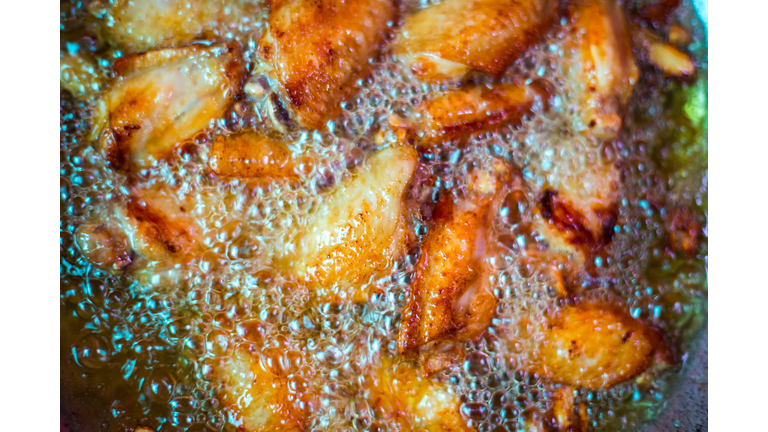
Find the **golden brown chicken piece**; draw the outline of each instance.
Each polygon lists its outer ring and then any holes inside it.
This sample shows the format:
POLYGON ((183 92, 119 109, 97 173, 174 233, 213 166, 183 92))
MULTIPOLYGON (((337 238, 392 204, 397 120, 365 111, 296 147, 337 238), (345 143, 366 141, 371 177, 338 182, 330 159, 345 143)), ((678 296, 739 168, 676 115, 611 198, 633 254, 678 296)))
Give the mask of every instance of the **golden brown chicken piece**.
POLYGON ((414 132, 422 145, 430 145, 445 141, 459 139, 473 133, 487 132, 505 125, 520 123, 526 115, 530 115, 535 104, 545 106, 547 92, 537 83, 526 86, 520 86, 512 84, 471 85, 455 90, 447 91, 418 105, 415 109, 414 118, 409 126, 414 132))
POLYGON ((152 261, 159 261, 172 256, 194 255, 201 250, 205 222, 201 216, 206 212, 205 203, 197 200, 194 196, 187 195, 182 197, 158 187, 135 188, 128 198, 125 207, 117 207, 116 211, 122 227, 131 239, 132 249, 144 257, 152 261))
POLYGON ((86 55, 62 53, 60 57, 60 88, 69 91, 76 99, 88 99, 103 89, 105 85, 105 79, 95 60, 86 55))
POLYGON ((412 356, 422 354, 422 366, 430 373, 449 364, 451 360, 440 358, 451 354, 446 350, 449 346, 476 338, 482 334, 494 316, 498 300, 493 293, 489 280, 490 265, 485 262, 485 258, 492 254, 493 247, 489 243, 494 213, 493 209, 502 188, 502 181, 483 171, 472 181, 478 195, 465 201, 455 202, 452 195, 446 194, 439 202, 435 211, 434 221, 435 225, 423 245, 410 290, 410 296, 403 312, 398 335, 398 349, 401 354, 412 356))
POLYGON ((466 422, 461 416, 459 399, 446 384, 421 375, 418 368, 413 363, 401 362, 392 358, 384 358, 378 370, 368 377, 367 398, 378 417, 389 420, 399 431, 456 432, 474 430, 466 426, 466 422))
POLYGON ((538 373, 553 381, 571 386, 583 387, 594 389, 610 387, 639 375, 655 362, 670 362, 670 353, 661 333, 655 329, 632 317, 622 309, 604 304, 583 304, 575 306, 568 306, 558 311, 546 325, 543 338, 538 347, 538 360, 534 367, 538 373))
POLYGON ((366 297, 360 286, 370 280, 372 275, 389 267, 402 252, 407 241, 404 200, 407 186, 416 167, 418 153, 411 147, 400 146, 387 148, 378 152, 369 158, 366 164, 350 179, 338 186, 316 211, 312 214, 295 239, 292 251, 287 246, 284 254, 278 260, 278 266, 299 279, 314 286, 318 297, 332 300, 336 299, 359 301, 365 301, 366 297))
POLYGON ((240 91, 244 72, 241 64, 240 51, 236 44, 206 46, 198 45, 175 49, 167 49, 129 56, 117 62, 114 67, 117 78, 97 104, 94 122, 94 133, 111 166, 115 169, 129 172, 150 166, 154 161, 168 157, 179 144, 209 127, 211 121, 222 116, 232 103, 236 94, 240 91))
POLYGON ((638 70, 636 66, 626 20, 622 7, 613 0, 575 0, 569 9, 572 25, 572 33, 566 47, 566 55, 573 64, 568 70, 567 77, 573 88, 578 106, 578 114, 584 127, 597 138, 608 140, 615 138, 619 131, 628 100, 638 79, 638 70))
POLYGON ((609 244, 613 235, 618 213, 617 208, 618 191, 620 183, 619 169, 611 162, 601 161, 583 161, 582 166, 572 172, 549 176, 550 182, 539 197, 536 210, 536 229, 546 242, 551 250, 569 254, 577 258, 577 263, 582 264, 595 253, 609 244))
POLYGON ((138 186, 129 188, 129 193, 124 201, 113 203, 111 214, 99 216, 96 221, 82 226, 77 230, 76 239, 81 251, 90 263, 101 268, 116 270, 128 267, 133 270, 140 270, 135 264, 139 258, 150 261, 168 261, 175 264, 184 262, 202 253, 204 246, 204 234, 211 229, 215 220, 220 220, 227 211, 232 196, 199 191, 195 192, 163 187, 156 184, 151 186, 138 186))
POLYGON ((420 10, 405 18, 392 51, 403 64, 424 81, 458 81, 472 70, 479 70, 496 78, 527 48, 539 40, 555 20, 558 0, 445 0, 436 5, 420 10))
POLYGON ((296 173, 297 163, 285 143, 278 139, 264 133, 249 131, 226 136, 219 136, 212 144, 209 156, 209 166, 212 172, 221 177, 256 178, 281 178, 296 177, 300 174, 296 173))
POLYGON ((274 370, 265 368, 264 362, 260 361, 259 353, 252 348, 248 351, 240 350, 230 358, 218 358, 214 369, 217 379, 227 382, 222 394, 222 402, 230 423, 240 432, 302 431, 308 415, 307 406, 303 404, 304 395, 290 385, 289 379, 281 374, 276 374, 274 370))
POLYGON ((219 38, 231 30, 236 30, 238 26, 258 19, 259 11, 258 2, 251 0, 116 0, 110 1, 102 0, 92 4, 88 9, 99 18, 96 23, 104 41, 115 47, 128 53, 139 52, 168 47, 177 47, 197 40, 219 38))
POLYGON ((394 19, 396 10, 392 0, 362 0, 354 1, 332 0, 271 0, 268 25, 260 39, 258 49, 263 64, 255 74, 267 74, 272 91, 268 98, 271 116, 276 127, 291 130, 297 125, 306 128, 319 129, 339 112, 339 104, 345 91, 366 67, 368 58, 375 54, 384 34, 388 28, 387 23, 394 19))

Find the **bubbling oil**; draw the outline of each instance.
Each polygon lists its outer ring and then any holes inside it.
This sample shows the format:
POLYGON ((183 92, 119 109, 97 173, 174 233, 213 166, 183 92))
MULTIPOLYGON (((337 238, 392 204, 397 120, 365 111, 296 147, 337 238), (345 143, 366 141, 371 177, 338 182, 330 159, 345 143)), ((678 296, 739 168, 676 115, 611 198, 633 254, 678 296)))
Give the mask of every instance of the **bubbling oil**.
MULTIPOLYGON (((311 287, 283 278, 268 260, 288 244, 336 185, 354 176, 356 170, 379 145, 377 134, 392 114, 409 115, 417 104, 446 86, 421 84, 385 51, 371 63, 371 74, 355 82, 351 98, 341 103, 342 113, 323 130, 294 132, 284 139, 294 155, 312 159, 298 178, 261 182, 216 179, 207 172, 209 145, 216 136, 265 127, 264 108, 241 100, 213 128, 180 148, 169 162, 160 162, 140 173, 140 182, 170 190, 175 198, 204 197, 203 252, 178 263, 141 261, 131 272, 109 273, 90 266, 73 240, 78 227, 94 219, 107 218, 130 192, 125 176, 110 169, 89 138, 90 101, 79 102, 66 93, 61 93, 61 300, 63 310, 73 317, 71 355, 78 372, 106 386, 103 423, 118 431, 141 424, 163 431, 226 430, 230 427, 219 396, 229 383, 214 374, 214 359, 240 355, 250 344, 258 345, 262 363, 287 378, 293 393, 309 395, 296 404, 313 404, 307 426, 313 430, 389 430, 394 427, 375 415, 361 378, 374 372, 382 356, 395 356, 398 326, 421 243, 429 231, 429 220, 416 211, 407 223, 416 246, 365 284, 376 288, 366 304, 312 302, 311 287)), ((697 83, 684 85, 667 81, 651 68, 643 68, 621 135, 607 150, 581 135, 574 95, 565 77, 569 63, 562 58, 568 23, 553 27, 544 40, 516 61, 501 79, 506 82, 547 81, 554 90, 551 107, 519 125, 473 136, 465 146, 449 142, 420 154, 419 178, 435 178, 414 194, 428 206, 442 193, 467 194, 469 172, 500 160, 518 168, 532 187, 514 191, 495 217, 492 241, 499 243, 499 256, 488 257, 494 268, 489 280, 500 302, 495 320, 481 340, 465 344, 465 357, 438 375, 461 400, 462 417, 479 431, 523 430, 526 414, 546 411, 559 387, 517 366, 532 348, 513 345, 506 336, 523 316, 540 316, 559 303, 550 275, 531 265, 521 245, 539 245, 543 240, 526 228, 533 221, 535 200, 549 177, 579 176, 592 159, 615 161, 622 173, 618 222, 608 255, 594 259, 595 275, 582 274, 575 282, 582 298, 621 303, 631 314, 663 330, 683 359, 707 317, 706 244, 701 244, 695 258, 669 256, 664 250, 664 216, 681 205, 706 216, 706 48, 703 31, 686 0, 677 20, 690 26, 696 39, 690 48, 701 67, 697 83)), ((577 390, 575 402, 586 404, 590 423, 596 430, 637 430, 656 416, 673 390, 680 374, 667 373, 650 383, 627 382, 606 390, 577 390)), ((82 5, 62 6, 62 34, 75 34, 65 48, 95 56, 104 72, 121 53, 73 30, 86 14, 82 5)), ((242 44, 249 69, 253 67, 262 20, 219 34, 242 44)), ((428 6, 429 2, 403 5, 404 11, 428 6)))

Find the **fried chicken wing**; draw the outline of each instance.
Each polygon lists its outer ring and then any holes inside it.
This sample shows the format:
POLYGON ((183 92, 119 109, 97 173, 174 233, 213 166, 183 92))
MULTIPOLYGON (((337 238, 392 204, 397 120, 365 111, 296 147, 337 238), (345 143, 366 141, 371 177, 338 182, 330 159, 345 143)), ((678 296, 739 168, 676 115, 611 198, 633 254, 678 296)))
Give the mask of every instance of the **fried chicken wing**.
POLYGON ((610 387, 639 375, 656 361, 667 361, 669 354, 666 344, 660 332, 638 320, 619 308, 603 304, 586 304, 575 306, 568 306, 562 309, 547 323, 543 340, 539 345, 539 359, 536 366, 537 371, 550 380, 568 385, 594 389, 610 387))
POLYGON ((232 196, 188 191, 164 187, 155 184, 150 186, 142 185, 128 188, 129 193, 125 198, 112 203, 109 213, 98 217, 92 222, 81 226, 76 233, 76 240, 81 252, 91 264, 104 269, 116 270, 135 267, 138 260, 153 262, 167 260, 171 264, 181 263, 202 253, 204 249, 204 235, 226 212, 232 196))
POLYGON ((522 52, 539 40, 554 21, 557 9, 558 0, 446 0, 435 5, 418 11, 406 17, 393 47, 393 51, 400 61, 423 81, 458 81, 472 70, 479 70, 497 78, 522 52))
POLYGON ((354 1, 332 0, 271 0, 268 26, 259 40, 258 50, 263 64, 255 75, 266 74, 271 90, 268 99, 271 117, 276 126, 289 130, 297 126, 315 129, 322 127, 340 111, 339 104, 345 91, 367 66, 367 59, 375 54, 389 23, 395 18, 396 8, 391 0, 364 0, 354 1))
POLYGON ((278 259, 278 265, 301 280, 315 286, 320 297, 332 299, 338 297, 360 301, 365 300, 365 294, 358 288, 376 273, 388 267, 403 251, 407 238, 404 214, 404 202, 406 188, 416 167, 417 153, 412 147, 389 147, 374 154, 354 177, 340 185, 311 216, 295 240, 295 250, 286 253, 278 259))
POLYGON ((484 260, 492 251, 489 239, 493 218, 493 207, 501 189, 500 180, 493 178, 491 174, 481 172, 483 178, 473 182, 483 193, 472 199, 456 202, 451 195, 444 195, 436 207, 434 220, 435 225, 424 244, 416 267, 414 279, 410 287, 410 296, 403 312, 398 335, 398 349, 401 354, 412 356, 418 354, 437 354, 437 360, 431 363, 428 355, 422 359, 425 370, 430 371, 445 366, 445 362, 439 359, 446 346, 476 338, 484 331, 494 316, 497 302, 488 278, 490 267, 484 260))
POLYGON ((197 40, 219 37, 241 25, 257 19, 259 12, 257 1, 247 0, 115 0, 103 3, 96 3, 89 8, 100 16, 107 15, 96 22, 104 41, 117 48, 130 53, 168 47, 177 47, 197 40))
POLYGON ((222 116, 232 103, 236 94, 240 91, 244 72, 241 64, 240 51, 236 44, 206 46, 198 45, 175 49, 167 49, 129 56, 117 62, 114 67, 117 78, 97 104, 93 132, 111 166, 115 169, 129 172, 134 170, 151 166, 153 161, 168 157, 179 144, 209 127, 212 121, 222 116))
POLYGON ((400 431, 457 432, 474 430, 466 425, 466 421, 461 416, 459 399, 446 384, 420 375, 418 367, 410 363, 400 363, 394 358, 384 358, 380 367, 369 379, 368 393, 367 398, 378 416, 392 421, 400 431))
POLYGON ((255 178, 276 178, 297 177, 296 167, 297 163, 285 143, 268 135, 258 132, 243 132, 232 135, 226 136, 219 136, 212 145, 209 156, 209 166, 212 172, 221 177, 255 178))
POLYGON ((265 367, 264 362, 260 361, 259 352, 240 352, 230 358, 218 359, 218 363, 214 369, 217 378, 227 383, 222 393, 222 401, 230 423, 240 432, 302 431, 308 415, 307 409, 303 402, 303 395, 291 386, 287 377, 275 374, 273 370, 265 367))
POLYGON ((435 144, 442 141, 460 139, 470 134, 490 131, 502 126, 512 124, 519 124, 526 115, 530 115, 535 104, 546 105, 546 90, 534 83, 527 86, 520 86, 511 84, 469 85, 456 90, 447 91, 418 105, 415 110, 415 116, 410 126, 417 135, 417 140, 423 145, 435 144))
POLYGON ((609 140, 617 137, 628 100, 638 79, 638 70, 636 66, 626 20, 622 7, 613 0, 575 0, 569 10, 572 24, 572 32, 569 42, 566 46, 566 55, 574 64, 568 70, 567 77, 573 88, 579 109, 578 115, 585 128, 597 138, 609 140))
POLYGON ((540 195, 537 205, 536 228, 546 241, 551 249, 573 255, 582 263, 594 253, 609 244, 612 238, 617 217, 617 204, 620 176, 617 168, 612 162, 598 161, 584 161, 582 166, 576 172, 566 173, 548 177, 551 181, 540 195))

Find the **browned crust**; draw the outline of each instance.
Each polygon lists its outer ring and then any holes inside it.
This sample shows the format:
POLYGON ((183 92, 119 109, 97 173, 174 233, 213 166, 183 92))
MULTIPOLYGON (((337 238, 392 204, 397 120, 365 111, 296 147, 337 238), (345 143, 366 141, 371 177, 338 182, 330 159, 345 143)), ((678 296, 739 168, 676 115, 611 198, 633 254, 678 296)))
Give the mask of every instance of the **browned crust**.
POLYGON ((487 60, 475 62, 466 62, 475 69, 482 71, 495 78, 499 78, 508 67, 522 54, 531 46, 541 40, 547 31, 556 22, 557 14, 553 12, 558 10, 559 6, 557 1, 551 1, 553 13, 548 14, 546 18, 537 25, 528 28, 523 37, 517 43, 506 45, 504 50, 498 53, 494 56, 489 56, 487 60))
POLYGON ((262 36, 259 42, 259 51, 263 60, 271 64, 274 69, 273 75, 282 85, 281 95, 283 100, 296 115, 297 122, 304 127, 318 129, 340 112, 339 103, 351 86, 348 85, 368 69, 367 59, 377 54, 381 48, 387 22, 395 19, 397 10, 391 0, 370 0, 366 2, 342 2, 334 0, 324 0, 290 3, 283 0, 272 0, 270 4, 269 32, 262 36), (278 17, 283 6, 290 7, 294 6, 303 8, 291 22, 289 28, 281 28, 278 17), (371 32, 361 46, 345 32, 348 25, 353 32, 371 32), (354 28, 361 25, 360 20, 371 20, 375 28, 354 28), (343 39, 345 48, 354 52, 339 52, 336 47, 343 39))
POLYGON ((541 214, 548 224, 566 235, 567 242, 575 246, 585 247, 589 252, 596 252, 607 246, 611 242, 617 218, 617 210, 615 205, 609 208, 597 210, 596 214, 602 222, 602 229, 598 235, 587 228, 587 219, 583 214, 571 206, 569 202, 559 198, 558 192, 547 188, 539 199, 538 206, 541 214))
POLYGON ((138 222, 137 232, 143 241, 150 245, 159 245, 170 254, 175 254, 181 252, 187 252, 196 242, 195 235, 183 226, 185 225, 176 222, 161 213, 156 211, 149 205, 143 205, 134 199, 129 199, 126 205, 127 212, 131 216, 138 222))
MULTIPOLYGON (((478 236, 484 235, 481 228, 487 224, 493 198, 487 198, 475 203, 478 207, 472 210, 458 209, 452 194, 445 194, 439 201, 434 213, 435 226, 425 242, 410 289, 410 297, 403 312, 398 337, 398 351, 403 355, 414 358, 420 353, 434 353, 439 349, 450 357, 447 351, 451 343, 469 340, 479 337, 488 325, 495 309, 496 299, 492 294, 483 292, 484 287, 477 287, 478 291, 469 302, 472 312, 466 311, 466 317, 456 308, 456 303, 479 279, 483 272, 483 263, 475 257, 474 249, 478 236), (424 316, 427 305, 431 316, 424 316), (425 298, 424 290, 431 292, 425 298)), ((433 366, 429 361, 429 357, 422 356, 422 364, 429 373, 435 367, 446 364, 446 358, 438 353, 433 366)))

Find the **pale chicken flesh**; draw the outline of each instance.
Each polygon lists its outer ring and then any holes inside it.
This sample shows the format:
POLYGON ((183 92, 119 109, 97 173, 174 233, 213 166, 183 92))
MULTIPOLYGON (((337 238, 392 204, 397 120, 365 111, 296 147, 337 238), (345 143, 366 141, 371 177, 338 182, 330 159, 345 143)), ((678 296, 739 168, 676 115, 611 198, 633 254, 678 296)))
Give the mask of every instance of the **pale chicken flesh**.
POLYGON ((396 8, 391 0, 366 0, 354 1, 332 0, 271 0, 268 25, 259 41, 258 51, 262 64, 255 73, 268 75, 270 89, 268 99, 270 114, 275 127, 291 130, 297 126, 314 129, 321 128, 340 111, 339 103, 345 92, 359 75, 366 70, 369 58, 376 53, 388 28, 387 24, 395 18, 396 8))
POLYGON ((112 169, 131 172, 150 166, 156 161, 168 158, 176 147, 196 134, 205 130, 230 107, 241 87, 244 74, 239 46, 234 44, 205 46, 198 45, 175 49, 167 49, 129 56, 117 62, 114 67, 116 78, 96 106, 93 136, 98 137, 98 142, 112 169))
POLYGON ((418 11, 406 17, 392 51, 412 73, 424 81, 459 81, 473 70, 478 70, 497 78, 513 61, 531 45, 539 40, 554 21, 557 10, 557 0, 447 0, 418 11))
POLYGON ((247 24, 257 19, 259 12, 258 2, 254 0, 117 0, 107 1, 91 4, 90 10, 99 18, 96 22, 97 28, 105 41, 115 47, 129 53, 169 47, 177 47, 198 40, 214 38, 221 36, 243 24, 247 24))
POLYGON ((402 254, 407 242, 407 229, 404 215, 406 190, 417 163, 417 153, 413 148, 402 146, 386 148, 374 154, 352 178, 340 184, 311 216, 295 238, 293 250, 287 250, 278 260, 278 266, 316 290, 318 297, 331 300, 338 298, 358 301, 365 300, 366 293, 360 289, 374 274, 387 268, 402 254))

